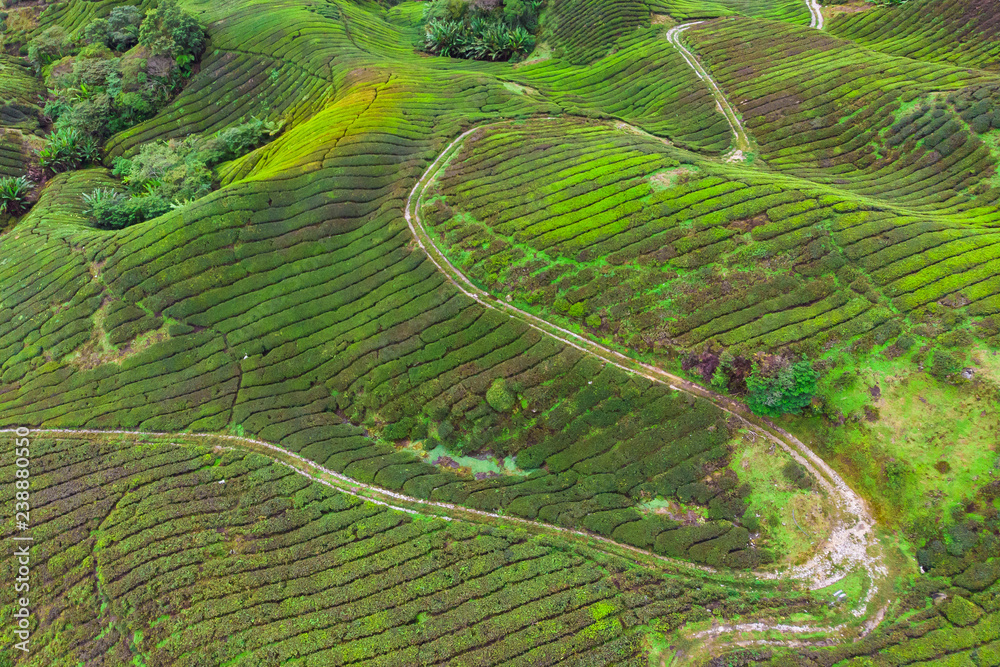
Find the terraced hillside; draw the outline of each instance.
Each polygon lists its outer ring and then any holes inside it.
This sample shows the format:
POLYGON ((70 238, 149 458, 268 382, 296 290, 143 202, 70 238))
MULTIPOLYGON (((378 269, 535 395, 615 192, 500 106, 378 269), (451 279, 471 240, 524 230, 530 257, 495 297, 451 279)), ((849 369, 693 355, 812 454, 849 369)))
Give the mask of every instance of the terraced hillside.
MULTIPOLYGON (((448 137, 458 120, 457 110, 436 106, 392 129, 383 118, 401 110, 417 113, 410 100, 417 75, 390 73, 383 82, 371 69, 343 85, 335 103, 303 121, 271 144, 228 168, 231 185, 149 226, 136 226, 114 235, 90 230, 81 214, 81 195, 104 183, 98 171, 76 172, 50 180, 36 209, 19 223, 25 237, 5 236, 2 242, 32 245, 34 253, 4 265, 4 288, 31 317, 10 319, 3 332, 2 408, 7 420, 52 426, 176 431, 238 428, 304 453, 326 465, 398 490, 534 517, 546 506, 544 517, 610 534, 621 524, 648 520, 652 531, 630 531, 643 546, 674 525, 637 514, 634 506, 648 496, 696 496, 704 503, 727 490, 700 480, 726 463, 729 427, 719 412, 701 400, 686 403, 667 389, 625 376, 506 318, 494 317, 448 287, 431 262, 412 248, 399 208, 422 155, 441 140, 426 133, 425 122, 441 123, 436 132, 448 137), (528 476, 492 478, 469 484, 396 446, 406 440, 430 440, 473 452, 488 444, 496 455, 517 455, 521 470, 547 469, 528 476), (484 399, 493 382, 502 379, 516 389, 517 409, 494 410, 484 399), (355 439, 372 429, 385 440, 355 439)), ((431 70, 423 73, 456 90, 472 84, 484 97, 455 94, 458 106, 485 104, 523 113, 533 102, 493 81, 431 70)), ((162 117, 182 113, 196 124, 197 96, 219 95, 218 73, 209 63, 162 117)), ((235 115, 218 100, 204 107, 223 116, 179 131, 210 130, 235 115)), ((723 549, 712 561, 749 548, 747 531, 740 527, 723 549)), ((287 10, 308 24, 337 25, 322 15, 297 6, 287 10)), ((112 153, 126 136, 143 137, 151 121, 110 140, 112 153)), ((742 511, 726 510, 729 523, 710 529, 713 537, 727 533, 742 511)), ((300 93, 327 100, 329 89, 305 86, 300 93)), ((286 22, 275 17, 258 29, 285 31, 286 22)), ((212 40, 222 47, 231 25, 212 40)), ((278 84, 256 95, 281 95, 278 84)), ((662 550, 687 556, 668 542, 662 550)))
POLYGON ((734 349, 775 349, 791 345, 804 351, 816 351, 829 341, 844 340, 891 320, 888 300, 875 293, 849 289, 853 279, 835 235, 810 230, 809 222, 860 217, 842 194, 795 188, 793 181, 704 162, 651 140, 634 137, 605 125, 530 124, 484 130, 482 138, 471 140, 441 178, 442 200, 430 199, 427 208, 448 246, 456 248, 455 260, 470 267, 471 275, 492 289, 506 291, 600 334, 611 334, 624 348, 661 354, 713 342, 734 349), (509 189, 497 202, 493 183, 526 184, 520 199, 512 199, 509 189), (532 158, 519 164, 515 146, 532 158))
MULTIPOLYGON (((461 663, 644 665, 643 637, 653 619, 703 615, 702 605, 723 609, 738 605, 738 589, 699 590, 697 580, 651 574, 622 559, 522 529, 425 518, 363 502, 327 487, 261 455, 217 444, 196 445, 137 441, 134 437, 90 439, 36 438, 31 446, 33 491, 32 602, 47 612, 33 633, 37 648, 17 664, 159 665, 364 664, 461 663)), ((4 578, 13 580, 16 563, 8 559, 2 564, 4 578)), ((765 590, 769 605, 782 606, 788 601, 765 590)), ((12 589, 2 600, 6 610, 13 605, 12 589)), ((15 468, 9 461, 2 474, 12 476, 15 468)))
POLYGON ((662 12, 677 20, 697 20, 739 15, 755 18, 786 21, 798 25, 808 25, 811 20, 809 3, 801 1, 781 0, 715 0, 708 2, 694 2, 690 0, 650 0, 649 5, 652 12, 662 12))
POLYGON ((836 17, 829 25, 830 32, 850 39, 867 47, 892 54, 916 59, 950 63, 960 66, 997 70, 1000 53, 1000 18, 989 4, 976 0, 959 0, 955 2, 942 3, 931 0, 920 0, 896 9, 877 9, 857 15, 846 14, 836 17))
MULTIPOLYGON (((69 0, 7 6, 0 90, 5 90, 0 176, 31 175, 31 191, 0 224, 0 427, 32 429, 33 557, 39 582, 32 653, 12 656, 12 664, 701 664, 738 643, 775 642, 775 654, 733 654, 732 660, 837 664, 894 644, 888 665, 966 650, 974 665, 992 650, 995 582, 961 590, 962 571, 993 572, 997 525, 995 443, 957 436, 993 424, 1000 326, 995 228, 1000 216, 1000 84, 987 40, 939 38, 971 11, 970 31, 989 32, 990 21, 972 0, 959 12, 926 2, 838 15, 803 1, 550 0, 542 7, 535 51, 517 63, 440 58, 421 51, 429 3, 344 0, 122 3, 69 0), (69 162, 50 159, 68 123, 101 104, 141 104, 120 77, 160 86, 156 107, 69 162), (919 374, 958 418, 952 441, 915 417, 927 441, 892 435, 907 417, 875 404, 919 374), (193 173, 205 184, 196 199, 174 198, 144 222, 99 230, 97 208, 136 201, 193 173), (761 368, 802 369, 794 416, 775 424, 752 413, 761 368), (207 46, 165 62, 148 37, 152 20, 183 11, 207 46), (195 141, 241 144, 209 164, 155 162, 195 141), (960 462, 975 468, 942 491, 918 481, 960 462), (140 40, 128 50, 92 41, 99 28, 140 17, 107 39, 140 40), (45 87, 59 67, 89 81, 68 92, 45 87), (948 651, 909 646, 901 637, 925 633, 948 651), (251 120, 272 129, 260 140, 239 139, 251 120), (155 72, 170 65, 184 76, 156 83, 155 72), (872 386, 860 368, 889 367, 872 386), (209 445, 196 433, 233 436, 209 445), (58 439, 35 429, 70 429, 58 439)), ((6 589, 0 620, 11 620, 15 602, 6 589)), ((18 499, 4 481, 4 508, 18 499)), ((0 458, 6 481, 17 466, 0 458)), ((0 558, 6 580, 16 564, 0 558)))

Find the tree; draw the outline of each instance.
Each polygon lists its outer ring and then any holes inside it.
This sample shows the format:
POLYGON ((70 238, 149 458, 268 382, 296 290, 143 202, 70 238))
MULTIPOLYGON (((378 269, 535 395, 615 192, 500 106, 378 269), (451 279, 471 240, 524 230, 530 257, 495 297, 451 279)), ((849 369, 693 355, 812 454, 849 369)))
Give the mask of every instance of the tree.
POLYGON ((59 26, 54 25, 32 38, 28 43, 28 57, 39 72, 41 67, 61 58, 71 50, 72 42, 65 30, 59 26))
POLYGON ((143 15, 138 6, 127 5, 112 9, 107 19, 99 18, 92 21, 86 28, 84 32, 84 39, 90 43, 102 43, 112 50, 120 52, 126 51, 139 43, 140 26, 143 20, 143 15))
POLYGON ((175 0, 162 0, 155 9, 148 12, 139 29, 139 43, 149 48, 154 55, 167 56, 176 59, 179 65, 184 66, 200 55, 205 43, 203 31, 195 19, 178 8, 175 0))
POLYGON ((752 411, 757 414, 767 416, 779 416, 783 414, 797 412, 809 405, 816 390, 818 376, 810 361, 804 359, 798 362, 792 363, 782 359, 777 363, 766 364, 770 370, 755 362, 752 372, 747 379, 748 397, 747 402, 752 411))
POLYGON ((504 7, 504 14, 507 21, 512 24, 522 23, 527 15, 530 13, 530 9, 523 0, 506 0, 504 7))

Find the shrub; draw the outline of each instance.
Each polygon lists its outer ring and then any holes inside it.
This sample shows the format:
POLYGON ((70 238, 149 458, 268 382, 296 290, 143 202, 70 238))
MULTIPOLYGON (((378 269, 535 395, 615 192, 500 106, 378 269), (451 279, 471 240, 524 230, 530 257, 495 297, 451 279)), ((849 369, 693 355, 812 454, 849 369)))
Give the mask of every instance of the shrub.
POLYGON ((27 208, 27 198, 35 184, 25 176, 18 177, 4 177, 0 178, 0 214, 6 214, 17 215, 27 208))
POLYGON ((939 379, 944 380, 958 373, 962 368, 958 360, 952 354, 942 351, 937 351, 934 355, 930 370, 929 371, 931 375, 939 379))
POLYGON ((508 412, 513 408, 516 398, 508 389, 504 379, 501 378, 494 380, 487 392, 486 399, 490 406, 499 412, 508 412))
POLYGON ((747 403, 754 413, 766 416, 779 416, 783 414, 797 412, 809 405, 816 390, 818 376, 810 361, 804 359, 795 363, 783 363, 771 371, 764 370, 759 364, 754 364, 753 369, 747 380, 748 395, 747 403))
POLYGON ((504 16, 507 22, 512 25, 519 25, 525 27, 528 31, 533 31, 537 28, 538 18, 543 2, 542 0, 505 0, 504 7, 504 16))
POLYGON ((115 51, 121 52, 129 49, 138 44, 139 40, 139 28, 143 20, 143 14, 138 6, 127 5, 120 7, 114 7, 107 18, 99 18, 92 21, 84 30, 84 40, 92 44, 102 44, 115 51))
POLYGON ((804 466, 793 460, 787 462, 782 468, 782 474, 789 482, 798 488, 803 489, 807 489, 812 488, 813 480, 804 466))
POLYGON ((112 133, 109 125, 115 114, 110 97, 104 93, 99 93, 86 100, 82 99, 78 101, 67 111, 61 114, 58 125, 60 130, 76 130, 80 136, 80 141, 85 141, 88 137, 94 137, 103 140, 112 133))
POLYGON ((60 97, 59 97, 46 101, 43 110, 43 114, 53 121, 57 121, 61 116, 72 109, 72 104, 68 101, 60 97))
POLYGON ((53 173, 75 169, 98 158, 99 154, 96 144, 90 137, 85 137, 76 127, 64 127, 50 134, 44 147, 38 151, 38 158, 40 167, 53 173))
POLYGON ((85 214, 89 216, 97 227, 103 229, 120 229, 159 216, 171 210, 169 202, 155 195, 131 197, 110 189, 98 188, 88 195, 83 195, 85 214))
POLYGON ((281 124, 263 120, 252 116, 251 120, 218 132, 209 139, 201 150, 203 160, 210 165, 236 158, 243 155, 265 143, 268 137, 275 135, 281 128, 281 124))
POLYGON ((719 391, 725 391, 728 387, 729 378, 723 367, 720 365, 716 367, 711 379, 710 383, 713 388, 719 391))
POLYGON ((110 188, 97 188, 89 194, 83 194, 82 198, 84 205, 83 213, 96 219, 100 211, 124 199, 124 195, 110 188))
POLYGON ((913 471, 912 467, 902 460, 894 459, 889 459, 884 462, 882 467, 885 480, 885 485, 888 490, 897 492, 902 490, 905 486, 913 471))
POLYGON ((148 12, 139 29, 139 43, 148 47, 153 54, 174 58, 181 67, 188 65, 203 51, 205 43, 204 32, 193 17, 179 9, 175 0, 161 0, 155 9, 148 12))
POLYGON ((58 26, 51 26, 28 42, 28 56, 38 70, 43 66, 51 63, 67 55, 72 49, 72 42, 65 30, 58 26))
POLYGON ((134 193, 154 193, 168 200, 177 199, 196 199, 211 190, 211 175, 206 164, 197 156, 195 138, 182 141, 154 142, 143 145, 136 156, 130 160, 115 159, 113 173, 122 177, 125 185, 134 193))
POLYGON ((469 0, 448 0, 445 9, 449 17, 455 20, 460 19, 465 16, 469 6, 469 0))
POLYGON ((156 112, 158 107, 153 101, 136 92, 120 92, 114 98, 115 116, 116 122, 112 123, 109 129, 111 133, 122 129, 126 129, 152 117, 156 112))

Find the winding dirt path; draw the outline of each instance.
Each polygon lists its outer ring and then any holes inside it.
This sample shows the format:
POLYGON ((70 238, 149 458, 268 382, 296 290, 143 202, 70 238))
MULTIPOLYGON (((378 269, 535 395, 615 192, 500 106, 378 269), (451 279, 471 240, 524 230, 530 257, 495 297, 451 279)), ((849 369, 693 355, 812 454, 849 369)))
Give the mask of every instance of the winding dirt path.
MULTIPOLYGON (((719 573, 716 569, 664 556, 596 534, 514 516, 478 510, 458 505, 417 498, 362 482, 320 465, 296 453, 266 441, 234 435, 205 433, 174 433, 121 430, 30 428, 29 436, 102 438, 111 437, 130 437, 151 441, 166 441, 175 446, 195 445, 219 447, 223 449, 249 451, 266 457, 315 482, 356 498, 405 513, 432 517, 447 521, 457 520, 478 523, 509 523, 526 528, 537 534, 558 534, 564 538, 604 553, 631 560, 640 566, 652 567, 669 572, 679 572, 692 576, 710 577, 719 573)), ((777 630, 794 634, 809 633, 835 634, 845 632, 847 624, 830 627, 821 627, 750 622, 741 624, 721 625, 693 634, 699 638, 713 638, 725 634, 777 630)), ((727 576, 749 583, 755 580, 785 578, 778 573, 761 573, 726 572, 727 576)), ((861 627, 860 636, 867 634, 881 619, 884 609, 876 617, 876 622, 869 621, 861 627)), ((0 429, 0 434, 25 435, 14 428, 0 429)), ((739 644, 752 644, 760 641, 750 640, 739 644)))
MULTIPOLYGON (((742 404, 654 366, 636 360, 512 305, 477 286, 453 265, 436 244, 421 220, 420 205, 425 194, 451 159, 456 156, 469 136, 484 129, 507 124, 501 122, 476 127, 466 131, 451 142, 423 174, 412 190, 406 204, 405 218, 419 246, 436 266, 464 294, 487 308, 518 318, 528 326, 560 342, 632 374, 709 401, 722 410, 741 419, 750 429, 779 446, 807 469, 816 479, 820 488, 830 496, 836 508, 837 516, 833 517, 831 532, 817 554, 805 564, 785 569, 756 571, 755 576, 762 579, 795 579, 805 582, 813 590, 832 585, 852 571, 865 570, 871 582, 867 595, 852 612, 859 618, 866 616, 869 602, 878 594, 881 582, 888 574, 881 547, 875 535, 875 521, 865 501, 847 485, 839 475, 801 441, 772 423, 753 414, 742 404)), ((727 631, 753 631, 759 629, 759 623, 728 626, 727 631)))
POLYGON ((701 80, 705 82, 716 101, 718 110, 723 114, 730 126, 733 136, 733 147, 728 161, 738 161, 744 159, 745 154, 751 150, 751 142, 747 133, 738 116, 729 103, 726 97, 696 56, 685 47, 680 40, 681 34, 690 28, 705 22, 699 20, 678 25, 667 31, 666 38, 701 80))
POLYGON ((824 26, 824 17, 822 12, 822 8, 817 0, 806 0, 806 2, 810 11, 811 17, 810 27, 815 29, 822 30, 824 26))
MULTIPOLYGON (((597 534, 515 516, 479 510, 458 505, 418 498, 359 481, 318 464, 296 453, 269 442, 248 437, 224 434, 178 432, 174 433, 121 430, 29 428, 30 436, 101 438, 106 437, 131 437, 154 441, 166 440, 178 446, 198 444, 204 446, 220 446, 224 449, 240 449, 262 455, 303 475, 316 482, 365 501, 399 511, 433 517, 448 521, 459 520, 481 523, 505 522, 535 529, 541 533, 556 533, 609 554, 630 559, 641 565, 654 565, 664 570, 702 576, 719 574, 714 568, 672 558, 613 540, 597 534), (635 560, 641 556, 642 562, 635 560)), ((734 572, 732 577, 752 581, 757 577, 753 574, 734 572)), ((18 429, 0 429, 0 434, 16 434, 18 429)))

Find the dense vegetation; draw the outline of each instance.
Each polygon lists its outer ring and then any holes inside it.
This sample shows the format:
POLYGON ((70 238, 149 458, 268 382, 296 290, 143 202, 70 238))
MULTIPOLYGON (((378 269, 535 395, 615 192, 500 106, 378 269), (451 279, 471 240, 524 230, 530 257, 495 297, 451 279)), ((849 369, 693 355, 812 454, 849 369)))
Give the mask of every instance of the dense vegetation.
MULTIPOLYGON (((643 665, 644 635, 654 623, 662 634, 685 620, 747 608, 740 587, 705 586, 698 580, 652 573, 623 560, 563 540, 510 527, 417 517, 343 495, 261 455, 216 447, 134 441, 35 438, 32 443, 32 605, 47 610, 33 631, 32 649, 18 665, 251 665, 274 664, 327 665, 358 661, 390 665, 448 661, 453 664, 590 665, 643 665)), ((760 608, 802 608, 806 603, 761 586, 753 591, 760 608)), ((15 575, 16 559, 0 562, 0 573, 9 582, 15 575)), ((13 485, 3 485, 3 503, 13 502, 13 485)), ((9 586, 1 601, 9 611, 15 593, 9 586)), ((3 478, 13 477, 13 461, 4 461, 3 478)))
POLYGON ((236 450, 66 439, 38 441, 36 552, 45 611, 32 664, 532 664, 649 664, 719 659, 716 664, 996 664, 998 515, 996 429, 1000 428, 999 121, 995 12, 975 0, 914 0, 896 8, 826 7, 830 31, 809 30, 810 5, 789 0, 550 0, 546 3, 325 0, 120 3, 7 3, 0 73, 0 426, 237 433, 263 439, 348 477, 398 493, 549 524, 722 570, 711 580, 662 575, 646 554, 633 566, 575 542, 490 523, 471 525, 391 511, 333 492, 263 457, 236 450), (751 588, 736 570, 792 563, 778 536, 793 534, 821 563, 829 488, 728 411, 740 400, 805 441, 873 505, 888 558, 806 597, 789 581, 751 588), (725 394, 710 401, 630 373, 461 292, 417 244, 403 213, 422 174, 460 134, 476 127, 448 157, 416 210, 447 258, 488 293, 582 337, 725 394), (735 655, 720 649, 734 640, 783 642, 781 629, 691 639, 714 624, 758 621, 840 629, 794 632, 798 646, 756 645, 735 655), (719 89, 709 86, 664 34, 687 19, 702 20, 681 37, 719 89), (753 141, 739 157, 715 93, 728 99, 753 141), (858 604, 884 565, 884 580, 866 609, 821 605, 842 585, 858 604))
POLYGON ((424 47, 428 52, 444 56, 496 61, 522 58, 532 50, 535 44, 534 34, 538 27, 538 15, 545 0, 442 0, 438 0, 428 14, 424 47))
POLYGON ((74 168, 97 157, 85 143, 101 143, 111 136, 155 115, 182 85, 205 46, 203 30, 191 16, 179 9, 173 0, 165 0, 144 14, 137 6, 114 7, 106 18, 97 18, 86 25, 81 38, 74 39, 58 24, 48 27, 27 42, 28 57, 40 72, 50 93, 44 109, 58 131, 47 149, 49 156, 41 155, 42 167, 54 172, 74 168))
POLYGON ((242 156, 263 143, 280 129, 279 125, 254 118, 247 122, 230 127, 206 138, 192 136, 182 141, 154 142, 142 145, 136 155, 131 159, 120 156, 114 158, 112 174, 121 178, 125 193, 112 188, 97 188, 92 193, 83 195, 84 211, 97 227, 104 229, 118 229, 150 219, 186 205, 210 193, 215 182, 213 168, 220 164, 242 156))

